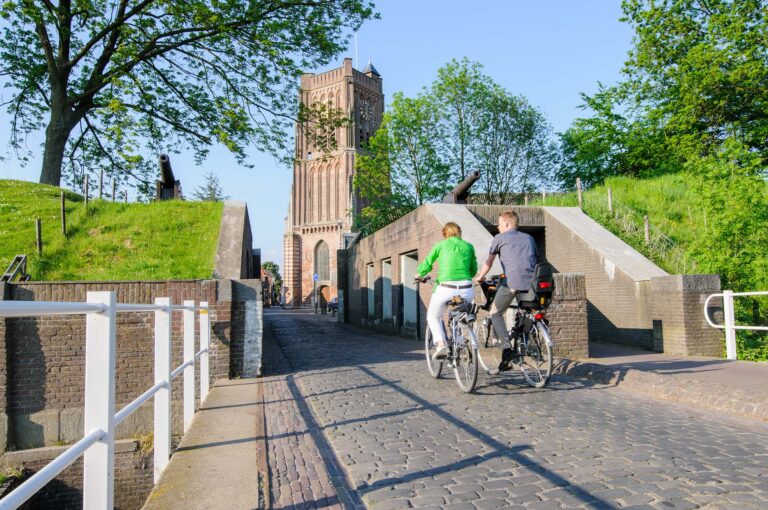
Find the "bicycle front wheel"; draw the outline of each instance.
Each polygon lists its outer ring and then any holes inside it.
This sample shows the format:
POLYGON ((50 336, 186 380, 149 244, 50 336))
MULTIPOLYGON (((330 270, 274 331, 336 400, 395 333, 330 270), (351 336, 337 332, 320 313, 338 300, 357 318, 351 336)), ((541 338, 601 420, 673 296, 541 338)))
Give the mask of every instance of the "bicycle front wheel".
POLYGON ((443 365, 443 360, 434 360, 432 357, 436 351, 436 345, 429 327, 427 326, 425 334, 425 351, 427 364, 430 375, 434 378, 439 378, 443 365))
POLYGON ((454 345, 455 353, 454 372, 457 384, 462 391, 466 393, 471 393, 476 386, 478 373, 478 352, 476 347, 475 334, 472 328, 466 324, 462 324, 460 328, 461 337, 457 339, 454 345))
POLYGON ((544 387, 548 382, 551 376, 553 367, 552 347, 547 326, 542 323, 536 323, 528 335, 528 343, 523 354, 520 367, 523 376, 527 383, 532 386, 538 388, 544 387))
POLYGON ((477 340, 478 354, 478 359, 483 369, 487 373, 493 375, 497 374, 499 365, 501 361, 501 343, 498 339, 493 329, 490 318, 485 318, 487 319, 475 321, 475 335, 477 340))

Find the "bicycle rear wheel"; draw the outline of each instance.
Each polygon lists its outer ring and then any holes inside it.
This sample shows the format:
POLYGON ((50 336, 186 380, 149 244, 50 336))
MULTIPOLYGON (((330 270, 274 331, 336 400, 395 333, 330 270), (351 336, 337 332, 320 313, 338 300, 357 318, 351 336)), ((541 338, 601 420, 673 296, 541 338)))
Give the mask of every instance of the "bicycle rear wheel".
POLYGON ((454 374, 458 385, 461 390, 466 393, 471 393, 476 386, 478 373, 478 354, 477 349, 473 346, 477 343, 474 338, 475 333, 471 327, 463 323, 459 329, 461 336, 455 340, 454 347, 455 351, 454 368, 454 374))
POLYGON ((430 375, 434 378, 439 378, 442 370, 443 364, 443 360, 433 360, 432 357, 436 351, 436 344, 432 338, 432 334, 429 327, 427 326, 425 334, 425 351, 427 364, 430 375))
POLYGON ((538 388, 544 387, 548 382, 552 373, 553 363, 551 343, 547 326, 542 323, 536 323, 528 335, 528 344, 522 357, 520 366, 522 374, 527 383, 532 386, 538 388))
POLYGON ((489 374, 494 375, 498 373, 498 367, 501 361, 501 343, 496 336, 489 318, 485 318, 487 319, 475 321, 475 335, 477 340, 478 354, 478 359, 483 369, 489 374))

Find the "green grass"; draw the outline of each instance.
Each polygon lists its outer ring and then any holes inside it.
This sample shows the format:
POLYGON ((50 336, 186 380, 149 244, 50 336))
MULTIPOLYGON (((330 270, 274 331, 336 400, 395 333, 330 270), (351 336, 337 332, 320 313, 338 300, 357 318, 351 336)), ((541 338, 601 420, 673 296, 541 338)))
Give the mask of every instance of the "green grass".
MULTIPOLYGON (((699 197, 695 194, 693 177, 683 174, 675 174, 646 179, 636 179, 628 177, 616 177, 607 179, 604 184, 597 186, 583 193, 583 209, 585 213, 629 244, 656 264, 671 274, 694 274, 700 272, 696 261, 689 251, 692 245, 697 239, 707 239, 707 222, 699 197), (650 243, 645 242, 643 215, 648 216, 651 227, 650 243), (613 214, 608 211, 607 187, 612 189, 614 208, 613 214)), ((768 361, 768 335, 762 332, 737 331, 737 350, 739 359, 758 361, 768 361)), ((768 300, 764 298, 741 298, 736 303, 737 323, 745 325, 760 325, 764 323, 768 300), (753 302, 757 303, 759 312, 754 313, 751 308, 753 302)), ((576 191, 571 193, 550 195, 544 202, 540 196, 531 205, 568 206, 579 206, 576 191)), ((733 289, 742 292, 764 290, 751 289, 733 289)))
POLYGON ((16 180, 0 180, 0 271, 4 271, 15 255, 24 253, 29 257, 27 270, 35 281, 88 280, 146 280, 211 278, 223 203, 170 201, 147 203, 116 203, 92 199, 86 212, 82 196, 66 191, 67 238, 61 234, 60 188, 16 180), (35 218, 42 219, 43 255, 37 256, 35 236, 35 218))
MULTIPOLYGON (((696 263, 687 252, 688 246, 700 236, 706 236, 706 220, 698 198, 693 191, 693 183, 687 175, 675 174, 649 179, 637 179, 626 177, 616 177, 607 179, 604 184, 597 186, 583 193, 583 211, 668 272, 674 274, 696 272, 696 263), (645 244, 643 220, 644 214, 649 216, 651 243, 645 244), (607 187, 612 189, 614 210, 611 214, 608 209, 607 187)), ((557 206, 578 206, 577 192, 548 196, 544 205, 557 206)), ((540 197, 531 204, 542 205, 543 201, 540 197)))

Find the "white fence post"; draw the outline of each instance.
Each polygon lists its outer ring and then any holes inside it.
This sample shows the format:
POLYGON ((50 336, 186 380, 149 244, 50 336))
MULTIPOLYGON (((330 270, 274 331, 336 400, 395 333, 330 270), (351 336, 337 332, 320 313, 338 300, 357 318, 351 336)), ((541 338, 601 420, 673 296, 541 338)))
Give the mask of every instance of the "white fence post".
POLYGON ((114 417, 115 413, 116 299, 114 292, 87 292, 87 302, 104 304, 108 308, 102 313, 87 313, 86 318, 85 376, 84 432, 86 435, 95 430, 103 430, 104 437, 85 451, 83 469, 83 508, 87 510, 114 508, 114 417))
POLYGON ((199 306, 203 309, 200 312, 200 350, 203 351, 200 360, 200 403, 203 404, 209 392, 209 360, 210 338, 210 317, 208 307, 208 302, 201 302, 199 306))
POLYGON ((154 399, 154 482, 157 483, 169 460, 171 441, 171 384, 170 380, 171 366, 171 305, 170 298, 155 298, 155 304, 166 308, 160 311, 155 311, 155 384, 165 382, 165 386, 156 393, 154 399))
MULTIPOLYGON (((191 363, 184 369, 183 392, 183 426, 184 434, 188 430, 194 417, 195 407, 195 313, 194 309, 183 309, 184 333, 183 358, 184 363, 191 363)), ((194 307, 195 303, 193 300, 185 300, 183 306, 190 307, 194 307)))
POLYGON ((723 290, 723 301, 724 321, 726 340, 726 359, 737 360, 736 343, 735 317, 733 297, 733 291, 729 290, 723 290))

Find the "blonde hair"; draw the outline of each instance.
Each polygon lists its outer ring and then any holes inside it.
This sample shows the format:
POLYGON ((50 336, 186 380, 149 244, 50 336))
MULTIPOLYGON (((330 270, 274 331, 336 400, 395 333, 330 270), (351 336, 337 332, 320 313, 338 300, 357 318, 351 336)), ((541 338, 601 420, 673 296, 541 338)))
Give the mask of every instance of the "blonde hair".
POLYGON ((519 224, 519 218, 516 212, 512 211, 507 211, 500 214, 500 218, 501 217, 505 218, 512 228, 516 229, 519 224))
POLYGON ((442 232, 444 238, 447 238, 455 236, 461 239, 461 227, 457 224, 453 222, 449 222, 443 227, 442 232))

